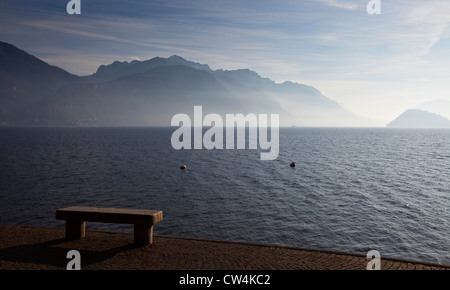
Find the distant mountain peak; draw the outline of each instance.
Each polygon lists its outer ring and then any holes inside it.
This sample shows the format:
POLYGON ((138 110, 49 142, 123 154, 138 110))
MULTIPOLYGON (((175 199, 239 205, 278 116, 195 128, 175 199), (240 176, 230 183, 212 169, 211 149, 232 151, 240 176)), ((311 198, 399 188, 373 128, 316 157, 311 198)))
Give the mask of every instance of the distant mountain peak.
POLYGON ((394 120, 387 124, 387 127, 408 128, 450 128, 450 120, 440 115, 426 111, 417 109, 408 109, 394 120))
POLYGON ((126 61, 122 61, 124 62, 118 61, 114 61, 112 64, 108 65, 100 65, 98 69, 97 70, 96 74, 106 73, 117 70, 121 69, 131 64, 126 61))
POLYGON ((196 69, 210 71, 208 72, 212 72, 212 69, 206 64, 201 64, 197 62, 191 61, 189 61, 177 55, 173 55, 167 59, 169 60, 179 64, 191 67, 196 69))
POLYGON ((434 99, 436 100, 429 101, 421 104, 414 108, 417 109, 427 111, 433 113, 435 113, 444 117, 448 119, 450 119, 450 100, 438 99, 434 99))
POLYGON ((176 55, 173 55, 168 58, 168 59, 176 61, 187 61, 186 59, 180 56, 176 55))
POLYGON ((131 75, 138 73, 143 73, 156 67, 161 66, 167 66, 180 65, 190 67, 195 69, 213 72, 207 64, 202 64, 184 59, 184 58, 177 55, 174 55, 168 58, 156 57, 146 60, 142 61, 138 60, 134 60, 130 62, 124 61, 115 61, 108 65, 100 65, 96 72, 93 74, 85 77, 88 81, 100 82, 111 81, 120 77, 131 75))

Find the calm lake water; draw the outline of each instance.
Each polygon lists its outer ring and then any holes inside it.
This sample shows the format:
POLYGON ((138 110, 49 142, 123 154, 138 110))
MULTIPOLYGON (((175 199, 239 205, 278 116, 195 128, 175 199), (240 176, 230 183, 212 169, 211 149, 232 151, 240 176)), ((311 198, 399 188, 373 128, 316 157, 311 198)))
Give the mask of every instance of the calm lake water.
MULTIPOLYGON (((378 250, 382 256, 450 264, 450 130, 366 128, 280 128, 280 153, 275 161, 261 161, 258 150, 174 150, 170 142, 174 128, 5 128, 0 128, 0 223, 16 225, 63 227, 65 222, 54 219, 57 208, 74 205, 160 209, 164 211, 164 221, 154 226, 154 233, 159 234, 283 245, 288 246, 335 250, 364 254, 371 250, 378 250), (179 170, 182 159, 187 166, 187 170, 179 170), (289 166, 292 160, 298 165, 294 168, 289 166)), ((87 223, 87 229, 132 231, 131 225, 87 223)))

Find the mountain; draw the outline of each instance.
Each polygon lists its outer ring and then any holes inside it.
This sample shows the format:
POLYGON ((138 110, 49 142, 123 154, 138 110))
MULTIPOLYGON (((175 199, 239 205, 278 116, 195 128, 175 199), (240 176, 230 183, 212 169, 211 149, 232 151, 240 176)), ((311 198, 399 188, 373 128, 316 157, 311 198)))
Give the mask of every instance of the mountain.
POLYGON ((215 113, 224 116, 228 113, 235 114, 279 114, 281 126, 371 126, 370 121, 354 115, 310 86, 291 82, 277 83, 248 69, 230 70, 212 70, 208 65, 190 61, 175 55, 168 58, 157 57, 144 61, 116 61, 108 65, 101 65, 94 74, 86 76, 75 76, 59 68, 48 64, 8 44, 1 43, 0 90, 0 124, 13 125, 68 126, 169 126, 173 115, 180 113, 193 114, 193 107, 197 105, 203 106, 203 114, 215 113), (13 92, 19 91, 21 98, 16 97, 13 92))
POLYGON ((450 101, 446 100, 438 99, 423 103, 417 106, 415 109, 417 109, 426 111, 440 115, 448 119, 450 119, 450 101))
POLYGON ((82 78, 71 74, 58 67, 50 65, 41 60, 10 44, 4 42, 0 42, 0 114, 9 112, 16 108, 34 103, 56 93, 58 88, 71 83, 82 82, 82 78))
POLYGON ((29 106, 24 107, 9 119, 15 124, 20 123, 26 125, 85 125, 108 126, 169 126, 172 116, 178 113, 185 113, 192 116, 194 105, 203 105, 203 114, 214 113, 219 114, 224 117, 226 113, 275 113, 284 114, 285 112, 281 106, 273 100, 260 95, 249 95, 245 97, 241 94, 229 90, 210 73, 200 70, 185 66, 170 65, 155 67, 143 73, 122 76, 110 82, 75 84, 64 86, 53 96, 29 106))
POLYGON ((83 77, 87 80, 91 82, 102 82, 111 81, 119 77, 141 73, 143 73, 149 70, 159 66, 177 66, 181 65, 186 66, 197 69, 212 72, 208 65, 203 65, 199 63, 188 61, 181 57, 175 55, 168 58, 155 57, 149 60, 143 61, 134 60, 130 62, 125 61, 121 62, 120 61, 116 61, 109 65, 101 65, 94 74, 83 77))
POLYGON ((398 117, 387 125, 387 127, 406 128, 450 128, 450 120, 447 119, 437 114, 421 110, 413 109, 408 109, 398 117))
POLYGON ((344 109, 336 102, 326 97, 318 90, 313 87, 288 81, 279 84, 267 78, 263 78, 253 71, 246 69, 240 69, 231 71, 217 70, 213 72, 216 78, 224 84, 228 88, 240 91, 241 94, 248 93, 263 95, 276 101, 286 112, 284 125, 338 127, 346 126, 350 127, 359 126, 376 126, 375 122, 358 116, 344 109))

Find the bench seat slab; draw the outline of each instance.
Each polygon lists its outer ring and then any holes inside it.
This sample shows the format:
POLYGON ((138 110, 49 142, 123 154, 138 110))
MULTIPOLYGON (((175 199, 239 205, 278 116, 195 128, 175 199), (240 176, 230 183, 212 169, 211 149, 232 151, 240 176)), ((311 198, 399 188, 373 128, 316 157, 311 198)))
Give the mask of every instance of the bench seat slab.
POLYGON ((161 210, 128 209, 114 208, 106 208, 88 207, 75 206, 56 210, 56 219, 63 220, 79 220, 95 222, 117 223, 132 224, 142 224, 153 225, 162 221, 163 214, 161 210))
POLYGON ((134 243, 137 245, 148 245, 153 243, 153 225, 162 221, 162 211, 158 210, 127 209, 113 208, 106 208, 86 207, 75 206, 56 210, 56 219, 61 220, 66 220, 66 239, 80 239, 85 237, 85 221, 96 222, 130 224, 134 224, 134 243))

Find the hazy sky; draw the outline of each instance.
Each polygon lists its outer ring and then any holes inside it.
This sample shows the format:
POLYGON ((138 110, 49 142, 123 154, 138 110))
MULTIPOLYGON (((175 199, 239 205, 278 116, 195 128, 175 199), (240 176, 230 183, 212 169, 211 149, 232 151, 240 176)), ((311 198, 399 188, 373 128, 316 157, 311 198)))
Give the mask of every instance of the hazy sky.
POLYGON ((311 85, 352 112, 387 123, 405 110, 435 99, 450 100, 450 1, 406 0, 381 0, 381 14, 369 15, 365 9, 370 0, 287 0, 267 1, 225 0, 221 1, 207 0, 153 1, 81 0, 81 15, 68 15, 66 11, 67 0, 0 0, 0 40, 11 43, 53 65, 59 66, 74 74, 85 75, 95 72, 98 66, 118 60, 148 59, 157 56, 166 57, 176 54, 190 60, 209 64, 212 69, 231 69, 248 68, 278 82, 287 80, 311 85))

